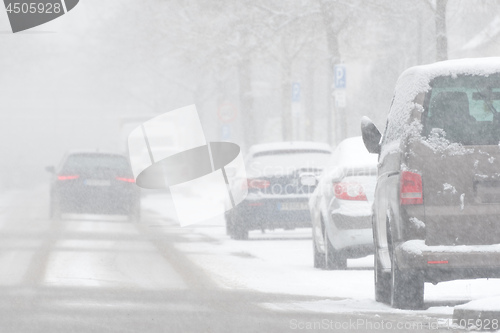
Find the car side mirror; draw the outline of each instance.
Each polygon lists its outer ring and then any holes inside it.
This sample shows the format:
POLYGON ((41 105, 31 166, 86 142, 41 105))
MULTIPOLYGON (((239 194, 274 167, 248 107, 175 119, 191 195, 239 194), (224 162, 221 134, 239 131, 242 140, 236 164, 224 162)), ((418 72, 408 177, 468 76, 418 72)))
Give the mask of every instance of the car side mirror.
POLYGON ((363 142, 369 153, 380 154, 381 149, 380 142, 381 138, 381 134, 370 118, 366 117, 362 117, 361 124, 361 129, 363 142))
POLYGON ((55 172, 55 167, 53 166, 47 166, 45 169, 47 172, 52 173, 54 174, 55 172))
POLYGON ((312 187, 317 185, 317 179, 315 174, 313 173, 302 173, 300 176, 300 183, 303 187, 304 186, 312 187))

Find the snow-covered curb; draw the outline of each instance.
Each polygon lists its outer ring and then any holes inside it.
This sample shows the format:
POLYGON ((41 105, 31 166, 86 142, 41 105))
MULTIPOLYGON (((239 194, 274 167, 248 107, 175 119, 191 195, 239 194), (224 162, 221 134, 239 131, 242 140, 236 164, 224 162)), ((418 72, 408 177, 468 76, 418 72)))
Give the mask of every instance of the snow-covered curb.
POLYGON ((472 301, 462 305, 456 306, 454 310, 453 317, 454 323, 471 330, 488 331, 500 331, 500 297, 496 296, 472 301))
POLYGON ((483 311, 496 311, 500 312, 500 296, 495 296, 497 297, 493 297, 476 300, 470 302, 456 307, 456 309, 468 310, 483 311))

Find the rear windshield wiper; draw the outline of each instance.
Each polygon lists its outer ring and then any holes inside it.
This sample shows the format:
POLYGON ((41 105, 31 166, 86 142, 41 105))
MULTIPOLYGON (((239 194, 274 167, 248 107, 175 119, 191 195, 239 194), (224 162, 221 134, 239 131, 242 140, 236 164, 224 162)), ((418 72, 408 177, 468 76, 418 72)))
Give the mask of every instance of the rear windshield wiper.
POLYGON ((476 89, 478 94, 482 97, 482 100, 484 100, 491 112, 496 116, 498 116, 499 113, 493 105, 491 100, 490 96, 487 96, 481 92, 477 86, 475 86, 476 89))

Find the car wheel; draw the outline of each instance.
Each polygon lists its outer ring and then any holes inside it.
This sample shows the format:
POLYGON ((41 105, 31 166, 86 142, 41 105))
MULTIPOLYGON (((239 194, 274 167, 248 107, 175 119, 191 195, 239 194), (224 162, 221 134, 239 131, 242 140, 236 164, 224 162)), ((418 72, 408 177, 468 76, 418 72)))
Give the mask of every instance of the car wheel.
POLYGON ((248 232, 249 232, 246 225, 245 226, 245 221, 240 215, 236 214, 234 214, 231 219, 232 233, 233 237, 231 238, 238 240, 244 240, 248 239, 248 232))
POLYGON ((232 233, 233 235, 233 230, 230 212, 226 212, 225 215, 226 234, 227 235, 233 238, 232 233))
POLYGON ((313 243, 312 241, 313 247, 313 264, 315 268, 319 268, 324 269, 325 267, 325 255, 324 253, 320 253, 317 248, 316 235, 315 236, 314 226, 313 229, 312 234, 313 243))
POLYGON ((58 200, 54 198, 52 198, 50 204, 50 212, 49 214, 51 219, 56 221, 60 220, 62 215, 60 207, 60 204, 58 200))
MULTIPOLYGON (((424 281, 422 272, 415 270, 403 270, 399 269, 396 257, 394 253, 393 246, 390 250, 391 256, 391 305, 393 308, 404 309, 411 309, 415 310, 423 308, 424 302, 424 281)), ((394 244, 391 240, 390 245, 394 244)))
POLYGON ((343 270, 347 268, 347 258, 340 252, 335 250, 331 244, 329 240, 327 231, 325 229, 325 266, 324 266, 326 270, 343 270))
POLYGON ((131 211, 129 213, 129 221, 135 222, 139 222, 141 218, 141 208, 140 201, 134 203, 132 209, 131 207, 131 211))
POLYGON ((391 275, 382 271, 380 260, 378 254, 378 249, 377 246, 375 250, 374 261, 374 273, 375 295, 375 301, 389 304, 391 301, 391 275))

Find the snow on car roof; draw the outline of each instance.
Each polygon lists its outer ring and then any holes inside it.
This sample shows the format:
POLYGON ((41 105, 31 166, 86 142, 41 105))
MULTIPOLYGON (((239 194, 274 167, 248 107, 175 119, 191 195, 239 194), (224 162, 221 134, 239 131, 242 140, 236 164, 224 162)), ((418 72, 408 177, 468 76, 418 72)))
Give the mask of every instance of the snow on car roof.
MULTIPOLYGON (((369 153, 364 144, 361 136, 344 139, 339 145, 338 145, 328 163, 323 177, 320 182, 322 186, 331 186, 331 181, 334 179, 341 179, 347 176, 354 176, 359 175, 376 177, 377 171, 378 155, 369 153)), ((315 196, 323 190, 315 190, 315 196)))
POLYGON ((490 57, 488 58, 471 58, 450 60, 424 65, 412 67, 404 71, 399 78, 398 83, 406 80, 408 76, 415 84, 429 87, 428 85, 431 80, 439 76, 453 76, 466 74, 469 75, 489 75, 500 71, 500 57, 490 57))
POLYGON ((364 144, 361 136, 348 138, 342 141, 337 148, 339 150, 340 154, 338 161, 342 166, 347 167, 355 168, 356 167, 371 167, 376 168, 378 161, 378 155, 369 153, 364 144))
POLYGON ((254 145, 250 147, 249 151, 249 155, 254 155, 258 153, 273 151, 300 150, 320 150, 331 153, 331 148, 328 144, 324 143, 313 142, 301 141, 294 141, 292 142, 280 142, 261 144, 254 145))

